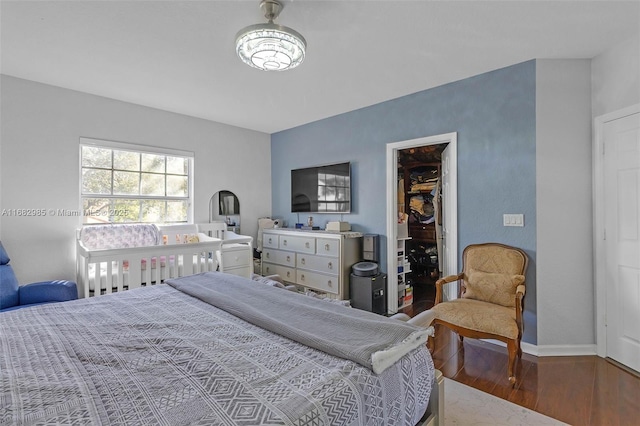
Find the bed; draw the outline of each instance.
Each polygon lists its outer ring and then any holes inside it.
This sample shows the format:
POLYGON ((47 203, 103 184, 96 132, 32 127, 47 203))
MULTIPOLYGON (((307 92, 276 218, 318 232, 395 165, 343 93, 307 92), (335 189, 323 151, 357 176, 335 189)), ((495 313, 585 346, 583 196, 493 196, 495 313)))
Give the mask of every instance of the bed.
POLYGON ((0 424, 135 424, 270 425, 400 425, 437 424, 439 388, 431 357, 424 344, 425 329, 224 273, 207 272, 106 296, 35 307, 0 314, 0 424))

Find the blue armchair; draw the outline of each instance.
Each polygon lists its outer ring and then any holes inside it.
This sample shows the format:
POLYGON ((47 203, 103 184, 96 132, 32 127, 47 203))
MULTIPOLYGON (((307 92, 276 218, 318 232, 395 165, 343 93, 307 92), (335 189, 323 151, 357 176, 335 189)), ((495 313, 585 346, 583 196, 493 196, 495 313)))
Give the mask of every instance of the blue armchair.
POLYGON ((13 270, 9 263, 10 259, 0 240, 0 312, 6 311, 47 303, 58 302, 77 299, 78 295, 76 283, 64 280, 49 281, 41 282, 20 286, 13 270))

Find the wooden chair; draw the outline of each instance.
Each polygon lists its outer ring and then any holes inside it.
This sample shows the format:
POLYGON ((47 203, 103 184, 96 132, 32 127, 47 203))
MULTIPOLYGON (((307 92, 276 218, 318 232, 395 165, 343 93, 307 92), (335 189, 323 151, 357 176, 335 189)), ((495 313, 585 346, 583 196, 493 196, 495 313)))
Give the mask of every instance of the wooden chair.
MULTIPOLYGON (((525 293, 525 274, 529 257, 520 249, 497 243, 468 245, 463 252, 463 272, 440 279, 436 282, 435 315, 434 323, 443 325, 457 333, 462 341, 464 337, 483 339, 496 339, 506 343, 508 352, 508 380, 514 386, 516 379, 514 371, 516 356, 521 357, 522 353, 520 345, 523 329, 523 300, 525 293), (458 288, 458 299, 443 302, 443 284, 457 282, 458 288)), ((433 349, 433 338, 430 336, 429 347, 433 349)))

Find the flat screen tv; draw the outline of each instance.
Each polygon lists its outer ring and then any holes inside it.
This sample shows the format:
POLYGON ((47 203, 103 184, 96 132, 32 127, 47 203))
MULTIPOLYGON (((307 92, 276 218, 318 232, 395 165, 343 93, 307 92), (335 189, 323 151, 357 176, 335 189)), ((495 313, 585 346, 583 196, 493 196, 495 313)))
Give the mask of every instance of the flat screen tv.
POLYGON ((349 213, 351 209, 351 193, 350 162, 297 169, 291 170, 291 210, 295 213, 349 213))

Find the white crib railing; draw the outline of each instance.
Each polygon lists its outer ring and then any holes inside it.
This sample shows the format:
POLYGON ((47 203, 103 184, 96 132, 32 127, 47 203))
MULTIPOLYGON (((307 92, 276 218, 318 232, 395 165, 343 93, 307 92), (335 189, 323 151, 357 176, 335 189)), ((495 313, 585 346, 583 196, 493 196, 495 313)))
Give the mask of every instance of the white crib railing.
POLYGON ((109 249, 88 249, 83 246, 80 240, 77 241, 77 281, 85 297, 95 296, 160 283, 167 279, 216 270, 218 265, 216 253, 221 249, 221 239, 213 238, 209 241, 181 244, 174 244, 127 248, 109 249))

